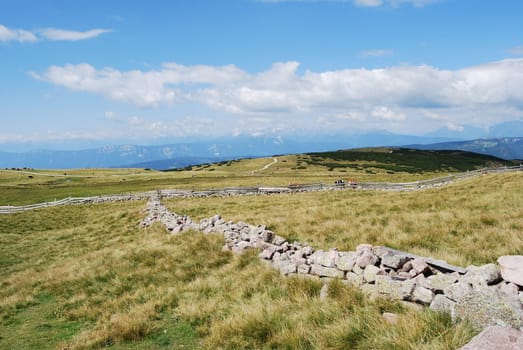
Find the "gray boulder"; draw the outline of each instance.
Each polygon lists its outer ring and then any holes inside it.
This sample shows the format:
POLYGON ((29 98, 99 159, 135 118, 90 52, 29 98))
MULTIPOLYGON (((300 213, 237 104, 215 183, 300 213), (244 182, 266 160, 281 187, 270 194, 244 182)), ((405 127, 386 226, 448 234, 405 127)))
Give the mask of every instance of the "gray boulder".
POLYGON ((455 274, 451 274, 437 273, 439 274, 432 275, 425 278, 420 278, 418 281, 421 286, 431 290, 435 292, 442 292, 446 288, 455 283, 459 279, 455 274))
POLYGON ((376 275, 375 278, 375 289, 378 293, 388 297, 392 299, 399 300, 410 300, 411 296, 413 290, 415 285, 413 281, 402 281, 394 280, 387 276, 376 275))
POLYGON ((426 305, 430 304, 433 299, 434 295, 434 293, 430 290, 426 288, 420 286, 416 286, 413 291, 412 294, 412 300, 415 302, 420 303, 424 305, 426 305))
POLYGON ((513 327, 518 329, 523 326, 523 309, 521 303, 517 298, 504 295, 496 288, 490 287, 486 287, 480 290, 473 290, 463 296, 457 303, 454 308, 454 316, 461 319, 468 319, 474 327, 478 329, 482 329, 488 326, 494 326, 513 327))
POLYGON ((463 282, 458 282, 449 286, 444 289, 444 295, 450 299, 456 302, 460 301, 463 297, 465 295, 472 291, 472 287, 467 283, 463 282))
POLYGON ((289 260, 283 260, 278 263, 278 267, 282 275, 286 275, 294 273, 298 272, 297 271, 297 267, 295 263, 293 261, 289 260))
POLYGON ((411 259, 409 254, 389 248, 381 246, 376 246, 372 248, 372 252, 376 255, 381 259, 381 265, 392 268, 396 270, 400 269, 407 261, 411 259))
POLYGON ((456 303, 455 302, 440 294, 436 294, 431 302, 429 308, 435 311, 447 312, 448 313, 452 314, 453 312, 454 307, 456 303))
POLYGON ((345 277, 343 271, 341 271, 335 268, 327 267, 321 265, 315 264, 314 263, 311 267, 311 273, 318 276, 323 277, 341 278, 345 277))
POLYGON ((367 283, 374 283, 377 275, 379 273, 380 269, 377 267, 373 265, 367 265, 364 270, 363 275, 364 278, 367 283))
POLYGON ((494 264, 487 264, 479 267, 473 266, 468 267, 467 272, 463 278, 463 281, 468 283, 475 287, 480 287, 497 283, 501 280, 501 275, 500 270, 498 266, 494 264))
POLYGON ((348 284, 358 287, 362 285, 365 282, 362 275, 359 275, 353 272, 347 272, 345 276, 345 278, 348 284))
POLYGON ((356 262, 356 253, 354 252, 342 252, 344 253, 340 253, 340 255, 336 260, 336 265, 340 270, 347 271, 351 271, 353 268, 356 262))

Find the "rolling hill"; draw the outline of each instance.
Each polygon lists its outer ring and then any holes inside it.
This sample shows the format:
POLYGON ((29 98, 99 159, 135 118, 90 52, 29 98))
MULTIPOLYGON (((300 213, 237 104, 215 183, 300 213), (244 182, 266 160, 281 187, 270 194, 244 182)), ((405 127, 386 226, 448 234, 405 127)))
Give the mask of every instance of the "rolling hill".
POLYGON ((459 150, 479 153, 493 156, 505 159, 519 160, 523 159, 523 137, 506 137, 504 138, 478 139, 467 141, 461 141, 437 143, 423 145, 419 144, 407 146, 413 148, 431 150, 459 150))

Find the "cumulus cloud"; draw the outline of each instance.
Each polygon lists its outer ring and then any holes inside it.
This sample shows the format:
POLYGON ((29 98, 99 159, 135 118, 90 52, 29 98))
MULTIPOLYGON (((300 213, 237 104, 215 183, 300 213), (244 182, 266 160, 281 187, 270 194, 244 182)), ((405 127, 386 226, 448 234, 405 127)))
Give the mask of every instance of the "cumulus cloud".
POLYGON ((371 113, 374 117, 376 117, 380 119, 392 121, 402 121, 406 119, 405 115, 402 113, 394 111, 388 107, 384 106, 380 106, 374 108, 371 113))
POLYGON ((12 29, 0 24, 0 42, 14 41, 21 42, 36 42, 40 40, 63 41, 74 41, 90 39, 111 31, 108 29, 93 29, 85 31, 76 31, 52 28, 48 28, 35 31, 30 31, 22 29, 12 29))
MULTIPOLYGON (((523 117, 523 58, 498 61, 456 70, 446 70, 424 65, 416 66, 400 66, 377 69, 346 69, 318 72, 307 70, 300 72, 298 62, 278 62, 262 72, 250 73, 233 65, 223 66, 188 66, 175 63, 166 63, 158 69, 122 71, 114 68, 97 68, 86 63, 74 65, 52 66, 42 73, 30 73, 37 79, 69 89, 103 96, 107 99, 129 103, 142 108, 154 108, 163 106, 190 105, 214 110, 213 115, 232 116, 245 121, 239 128, 256 132, 273 128, 290 130, 298 125, 314 125, 315 121, 338 131, 341 124, 351 128, 360 127, 392 128, 402 125, 398 131, 406 132, 408 128, 426 128, 451 127, 469 124, 484 127, 495 122, 523 117)), ((145 124, 143 119, 133 119, 128 122, 133 127, 166 132, 176 129, 166 122, 145 124)), ((176 124, 176 128, 188 128, 180 124, 176 124)), ((108 113, 105 118, 112 119, 113 115, 108 113)))
POLYGON ((39 31, 42 36, 48 40, 55 41, 74 41, 90 39, 98 36, 102 34, 110 32, 112 30, 104 29, 93 29, 86 31, 76 31, 60 29, 51 28, 47 28, 39 31))
POLYGON ((169 62, 158 70, 142 71, 138 70, 122 71, 112 68, 98 69, 88 64, 52 66, 43 73, 30 73, 35 78, 74 90, 103 95, 109 99, 129 102, 141 107, 156 107, 162 104, 173 104, 187 101, 200 103, 223 111, 237 113, 276 113, 312 111, 318 109, 346 108, 361 105, 413 107, 423 108, 497 104, 523 103, 523 59, 509 59, 466 68, 459 70, 443 70, 428 66, 401 66, 378 69, 349 69, 321 72, 306 71, 298 75, 299 62, 274 63, 271 68, 255 74, 251 74, 233 65, 216 67, 212 66, 187 66, 169 62))
POLYGON ((23 42, 36 42, 38 39, 35 34, 29 31, 21 29, 11 29, 4 26, 0 24, 0 42, 14 41, 23 42))

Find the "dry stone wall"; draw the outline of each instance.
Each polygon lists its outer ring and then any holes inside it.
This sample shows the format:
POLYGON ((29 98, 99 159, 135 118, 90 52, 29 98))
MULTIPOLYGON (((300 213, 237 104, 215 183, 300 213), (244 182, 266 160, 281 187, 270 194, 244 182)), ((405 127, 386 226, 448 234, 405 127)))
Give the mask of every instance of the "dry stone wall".
MULTIPOLYGON (((489 326, 499 326, 523 329, 523 284, 520 280, 523 268, 520 264, 518 271, 511 265, 510 275, 503 274, 498 264, 489 264, 481 266, 470 266, 466 268, 450 265, 444 261, 418 256, 386 247, 360 244, 355 251, 317 250, 305 243, 289 242, 263 225, 252 225, 242 222, 225 221, 218 215, 195 222, 188 217, 170 212, 161 202, 159 198, 152 198, 147 205, 148 216, 139 224, 145 228, 158 220, 173 234, 189 230, 201 231, 205 234, 223 234, 225 241, 224 249, 240 255, 248 249, 259 249, 259 257, 269 265, 279 270, 282 275, 322 279, 327 283, 330 279, 339 278, 343 283, 357 286, 372 297, 381 296, 426 306, 434 310, 449 312, 454 319, 468 319, 478 330, 489 326)), ((502 263, 509 258, 500 258, 502 263)))
POLYGON ((188 198, 196 198, 218 196, 270 195, 276 194, 330 190, 350 190, 354 189, 361 190, 409 191, 413 191, 439 187, 447 185, 452 182, 457 180, 481 175, 489 173, 499 173, 523 171, 523 165, 519 166, 499 168, 483 169, 427 180, 405 183, 360 183, 356 185, 344 186, 335 185, 335 186, 323 184, 324 183, 294 185, 287 187, 229 187, 218 189, 212 189, 199 191, 185 190, 162 190, 119 195, 111 195, 77 198, 71 197, 56 201, 35 204, 23 206, 0 206, 0 214, 8 214, 30 210, 55 206, 78 204, 88 204, 108 202, 117 202, 135 200, 143 200, 155 195, 167 198, 175 198, 179 197, 188 198))

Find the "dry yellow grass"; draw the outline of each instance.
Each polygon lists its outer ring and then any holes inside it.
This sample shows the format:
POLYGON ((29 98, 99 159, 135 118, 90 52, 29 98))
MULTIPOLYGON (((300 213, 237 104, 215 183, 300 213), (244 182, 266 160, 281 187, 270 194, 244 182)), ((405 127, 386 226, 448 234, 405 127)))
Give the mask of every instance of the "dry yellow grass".
MULTIPOLYGON (((429 311, 417 312, 385 299, 369 300, 357 290, 333 282, 326 301, 319 301, 321 285, 318 281, 283 277, 259 260, 255 251, 237 257, 221 250, 223 238, 217 235, 205 235, 191 232, 176 236, 168 235, 158 223, 145 231, 137 228, 144 215, 145 202, 120 203, 50 208, 0 217, 0 348, 19 349, 94 349, 104 347, 115 349, 213 348, 364 349, 455 349, 466 343, 474 334, 466 323, 451 324, 450 316, 429 311), (382 322, 382 312, 396 312, 400 320, 395 326, 382 322)), ((501 254, 520 254, 523 250, 523 173, 490 175, 455 183, 447 187, 419 192, 385 192, 339 191, 270 196, 175 199, 164 201, 173 211, 198 219, 219 213, 227 220, 269 225, 275 232, 288 238, 307 241, 317 248, 337 247, 343 250, 352 250, 360 243, 382 244, 422 255, 431 255, 459 265, 477 264, 494 261, 501 254)))
POLYGON ((452 324, 449 316, 427 311, 420 313, 386 300, 369 300, 357 290, 334 283, 326 301, 319 301, 320 282, 296 278, 285 278, 259 260, 255 251, 238 257, 221 250, 223 238, 218 235, 204 235, 190 232, 177 236, 168 235, 159 224, 145 230, 138 230, 137 225, 143 215, 144 202, 123 203, 53 208, 0 217, 1 256, 0 287, 0 348, 91 349, 110 347, 114 349, 215 348, 231 349, 246 348, 330 349, 356 348, 363 349, 446 349, 460 347, 474 334, 466 324, 452 324), (395 325, 388 325, 381 321, 381 314, 386 311, 397 313, 402 321, 395 325))
POLYGON ((185 199, 175 199, 165 201, 173 211, 191 216, 196 219, 221 214, 225 220, 242 221, 254 224, 265 224, 279 234, 293 240, 306 241, 316 247, 326 249, 334 246, 341 250, 354 250, 359 243, 384 245, 426 256, 434 256, 458 265, 479 264, 495 261, 499 255, 518 254, 523 251, 523 199, 523 173, 512 174, 488 175, 455 183, 447 187, 414 192, 335 191, 269 196, 185 199))

